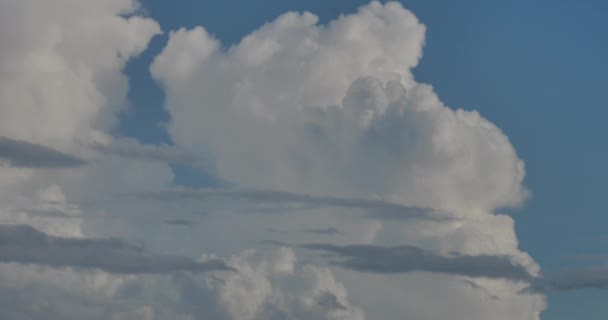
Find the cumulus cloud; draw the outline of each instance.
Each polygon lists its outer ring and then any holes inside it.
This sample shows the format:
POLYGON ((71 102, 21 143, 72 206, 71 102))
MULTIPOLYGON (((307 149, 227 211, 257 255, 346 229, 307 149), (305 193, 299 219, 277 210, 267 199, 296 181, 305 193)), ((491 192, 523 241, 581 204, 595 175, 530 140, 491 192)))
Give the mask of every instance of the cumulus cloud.
MULTIPOLYGON (((291 195, 310 195, 310 200, 324 202, 323 215, 297 210, 285 220, 275 216, 273 221, 240 217, 247 228, 286 230, 291 225, 305 224, 313 228, 324 228, 330 223, 346 231, 333 239, 340 243, 369 243, 382 246, 415 246, 443 257, 457 251, 463 256, 506 256, 530 275, 538 275, 539 268, 530 256, 520 250, 512 218, 495 214, 498 208, 521 205, 529 195, 523 184, 525 166, 502 131, 477 112, 452 109, 443 104, 430 85, 417 82, 410 70, 418 64, 424 44, 425 26, 399 3, 374 1, 352 14, 344 15, 322 26, 312 13, 287 13, 252 32, 235 45, 227 47, 201 27, 171 32, 167 45, 155 59, 149 71, 166 92, 166 108, 170 116, 167 128, 172 140, 179 146, 198 153, 212 155, 219 175, 242 190, 280 190, 285 202, 310 201, 303 197, 290 199, 291 195), (359 206, 368 218, 380 220, 369 232, 352 232, 354 223, 343 212, 359 206), (427 219, 391 220, 410 216, 406 208, 433 208, 432 213, 452 220, 431 221, 427 219), (379 203, 354 203, 352 199, 375 199, 400 206, 395 210, 379 210, 379 203)), ((359 298, 373 318, 402 318, 406 314, 418 319, 538 319, 545 305, 543 296, 538 294, 519 295, 525 285, 506 279, 473 279, 474 284, 483 284, 491 295, 501 296, 499 302, 482 302, 467 284, 460 281, 446 290, 437 276, 415 274, 389 286, 391 294, 381 294, 386 288, 375 282, 367 283, 361 275, 344 283, 353 292, 363 292, 359 298), (377 295, 398 303, 378 306, 377 295), (429 289, 424 293, 409 288, 422 286, 429 289)), ((277 234, 277 243, 310 243, 315 235, 308 233, 277 234)), ((239 201, 257 202, 275 200, 278 195, 244 195, 239 201)), ((499 264, 508 260, 484 258, 475 263, 499 264)), ((342 275, 349 272, 338 269, 337 274, 342 275)), ((454 261, 465 264, 469 258, 454 261)))
POLYGON ((197 272, 206 272, 214 270, 232 270, 221 261, 213 260, 200 262, 185 257, 156 255, 145 253, 142 249, 119 240, 81 239, 56 237, 48 235, 26 225, 0 225, 0 262, 7 263, 35 264, 56 267, 67 267, 87 269, 97 269, 109 272, 129 274, 148 273, 168 273, 180 271, 197 272))
POLYGON ((2 16, 0 26, 1 30, 11 30, 0 35, 0 115, 0 135, 55 146, 69 147, 77 139, 89 136, 93 132, 103 130, 115 123, 117 113, 124 104, 128 82, 121 71, 128 60, 145 49, 151 37, 160 31, 158 24, 152 20, 131 14, 137 9, 137 2, 130 0, 94 1, 75 5, 67 0, 50 3, 27 0, 14 2, 2 2, 0 9, 2 16))
POLYGON ((166 88, 167 109, 171 116, 168 129, 176 143, 194 150, 209 151, 217 160, 219 174, 238 185, 248 188, 283 190, 292 192, 360 196, 376 195, 413 206, 464 211, 490 210, 507 205, 516 205, 525 199, 526 192, 522 185, 524 167, 504 134, 476 112, 449 109, 442 104, 430 86, 414 82, 410 70, 417 62, 423 45, 424 28, 411 13, 396 3, 381 4, 375 2, 361 8, 357 14, 344 16, 324 26, 319 26, 314 15, 289 13, 255 31, 229 50, 223 51, 220 43, 201 28, 172 32, 168 45, 151 66, 152 75, 166 88))
MULTIPOLYGON (((524 167, 504 133, 476 112, 451 109, 442 104, 430 85, 417 83, 411 72, 422 55, 425 26, 397 2, 374 2, 322 26, 312 13, 287 13, 256 30, 228 49, 201 27, 176 30, 149 70, 165 90, 169 121, 167 128, 176 146, 142 146, 132 141, 109 138, 129 89, 122 70, 129 59, 143 51, 152 37, 161 31, 156 21, 138 16, 135 0, 52 1, 26 0, 0 3, 0 29, 12 31, 0 33, 0 136, 46 146, 71 154, 91 155, 89 142, 105 136, 92 154, 110 155, 79 170, 26 170, 0 166, 0 215, 13 217, 4 207, 35 209, 40 217, 65 212, 76 218, 58 223, 23 221, 43 228, 46 234, 24 227, 2 228, 5 263, 0 264, 0 304, 14 307, 0 311, 6 318, 169 319, 255 320, 262 319, 365 319, 362 307, 374 320, 410 317, 418 319, 537 319, 545 301, 539 294, 520 294, 523 286, 504 279, 471 279, 473 283, 499 299, 487 302, 471 291, 471 284, 448 281, 453 274, 404 276, 390 282, 360 274, 350 279, 348 271, 296 263, 295 253, 286 247, 267 254, 252 250, 223 259, 214 256, 192 259, 209 247, 232 254, 255 241, 254 230, 302 228, 318 229, 334 224, 341 232, 331 239, 344 243, 404 244, 422 248, 425 253, 407 253, 429 258, 435 271, 460 271, 469 263, 502 263, 501 259, 474 260, 479 256, 509 256, 533 275, 539 271, 533 260, 519 249, 512 219, 493 214, 497 208, 521 204, 525 200, 524 167), (81 203, 110 194, 140 194, 172 187, 173 175, 166 163, 206 165, 208 159, 217 165, 217 174, 239 188, 235 190, 186 191, 185 195, 148 193, 150 197, 206 202, 216 197, 225 202, 272 204, 282 211, 295 207, 297 214, 278 216, 243 215, 214 219, 196 226, 197 233, 166 226, 188 224, 174 215, 162 217, 154 226, 124 221, 96 223, 84 218, 98 211, 132 214, 168 212, 161 206, 136 207, 135 202, 107 201, 104 208, 70 207, 70 203, 81 203), (139 252, 132 245, 86 237, 121 233, 163 246, 162 252, 189 251, 178 258, 139 252), (166 272, 196 269, 195 264, 218 260, 234 272, 166 272), (56 207, 35 194, 57 184, 52 193, 63 197, 56 207), (349 218, 341 213, 356 209, 381 222, 349 218), (443 261, 450 251, 461 252, 460 259, 443 261), (320 215, 302 210, 322 206, 320 215), (108 270, 80 272, 84 267, 108 270), (121 274, 145 270, 154 274, 121 274), (96 251, 105 254, 83 261, 96 251), (431 212, 443 219, 426 219, 431 212), (449 270, 434 266, 446 262, 449 270)), ((299 232, 282 234, 281 243, 310 243, 318 234, 299 232)))
MULTIPOLYGON (((0 29, 8 31, 0 33, 0 132, 5 148, 8 142, 13 151, 28 152, 39 146, 60 150, 68 155, 87 155, 87 151, 80 142, 89 140, 110 130, 116 123, 119 112, 127 105, 126 101, 128 82, 122 71, 127 62, 144 50, 152 37, 161 31, 156 21, 134 14, 138 9, 138 2, 130 0, 92 1, 76 4, 68 0, 60 0, 52 3, 33 0, 19 1, 3 1, 0 5, 0 29), (19 142, 26 141, 29 145, 19 142)), ((88 175, 89 165, 75 173, 70 170, 35 170, 0 166, 0 198, 3 207, 10 206, 55 183, 65 190, 66 181, 88 175)), ((81 164, 78 160, 45 150, 45 155, 54 159, 56 165, 81 164)), ((32 159, 32 154, 25 159, 31 165, 40 166, 44 158, 39 147, 36 159, 32 159)), ((70 192, 69 198, 78 198, 70 192)), ((86 190, 81 183, 79 190, 86 190)))
POLYGON ((85 165, 86 161, 75 156, 68 154, 47 146, 16 139, 0 136, 0 163, 4 160, 11 166, 25 168, 70 168, 79 167, 85 165))
POLYGON ((82 274, 71 270, 39 269, 35 270, 26 266, 19 269, 13 269, 7 274, 4 266, 0 264, 0 279, 3 284, 0 288, 0 301, 5 307, 0 310, 0 316, 10 316, 10 318, 47 319, 146 319, 272 320, 295 319, 346 320, 364 320, 365 316, 360 308, 352 304, 342 284, 337 281, 330 269, 304 264, 298 264, 292 250, 285 248, 265 252, 249 250, 221 260, 234 269, 230 272, 212 271, 200 274, 182 272, 170 274, 138 275, 117 275, 100 272, 82 274), (92 288, 88 283, 97 283, 92 288), (25 281, 14 281, 22 277, 25 281))
POLYGON ((224 316, 218 319, 244 319, 255 320, 270 319, 274 320, 285 319, 360 320, 366 319, 361 309, 350 302, 345 287, 336 280, 329 269, 306 264, 298 265, 295 255, 292 250, 284 247, 268 252, 247 251, 228 259, 227 263, 238 271, 230 274, 225 273, 208 282, 208 286, 217 298, 220 309, 224 316))

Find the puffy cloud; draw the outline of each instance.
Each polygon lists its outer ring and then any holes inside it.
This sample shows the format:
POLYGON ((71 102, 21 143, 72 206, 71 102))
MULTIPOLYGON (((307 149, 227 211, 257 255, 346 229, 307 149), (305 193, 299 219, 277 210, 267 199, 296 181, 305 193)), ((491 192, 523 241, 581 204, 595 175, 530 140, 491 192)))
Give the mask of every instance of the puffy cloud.
MULTIPOLYGON (((287 13, 248 35, 239 43, 226 49, 201 27, 171 33, 168 44, 151 66, 152 75, 165 88, 167 109, 170 115, 168 130, 176 144, 202 154, 214 155, 219 175, 244 190, 279 190, 288 194, 312 195, 351 199, 379 199, 406 207, 431 208, 445 217, 455 216, 460 219, 442 221, 396 220, 387 223, 385 218, 407 216, 406 211, 388 211, 380 222, 365 226, 367 232, 355 231, 354 223, 341 214, 353 208, 327 208, 322 213, 299 210, 286 221, 275 215, 272 219, 238 218, 249 228, 287 230, 289 225, 301 225, 316 229, 334 225, 344 232, 331 239, 343 244, 364 243, 385 246, 414 246, 442 256, 458 251, 464 256, 506 256, 533 276, 538 275, 539 268, 530 257, 519 249, 512 218, 494 213, 498 208, 521 205, 529 193, 522 184, 525 173, 524 165, 502 131, 476 111, 454 110, 443 104, 430 85, 417 83, 411 71, 421 57, 425 28, 414 15, 395 2, 382 3, 375 1, 352 14, 343 16, 325 25, 318 25, 316 16, 309 13, 287 13)), ((542 294, 520 294, 525 285, 502 279, 472 279, 472 283, 499 300, 484 301, 474 287, 460 280, 446 285, 455 275, 408 274, 398 281, 391 277, 391 284, 370 276, 349 276, 349 271, 336 270, 336 276, 349 279, 343 283, 359 300, 371 318, 460 319, 537 319, 545 306, 542 294), (412 287, 427 288, 422 292, 412 287)), ((278 242, 295 243, 294 238, 314 243, 314 234, 288 234, 276 234, 278 242)), ((368 206, 369 217, 378 219, 377 210, 368 206)))
MULTIPOLYGON (((201 27, 172 31, 167 45, 151 67, 152 74, 165 89, 170 120, 167 128, 177 146, 148 146, 107 136, 125 104, 127 81, 121 71, 129 59, 142 51, 160 28, 153 20, 138 16, 135 0, 85 1, 58 0, 51 3, 26 0, 0 3, 0 29, 12 31, 0 33, 0 135, 11 142, 28 141, 30 147, 42 147, 97 160, 78 170, 32 170, 28 168, 0 167, 0 217, 32 225, 47 234, 5 227, 4 260, 18 263, 0 263, 0 304, 10 306, 0 311, 0 318, 94 319, 364 319, 363 309, 373 319, 537 319, 545 306, 542 294, 525 291, 526 285, 503 279, 474 278, 463 282, 459 274, 474 276, 469 264, 494 263, 508 271, 539 275, 539 268, 528 255, 519 250, 512 219, 493 212, 500 207, 522 204, 528 194, 522 184, 525 168, 504 133, 476 112, 450 109, 442 103, 429 85, 417 83, 411 73, 422 54, 425 28, 414 15, 395 2, 374 2, 321 27, 311 13, 287 13, 255 31, 227 50, 201 27), (288 230, 294 227, 312 232, 281 233, 278 243, 311 243, 322 233, 333 234, 334 243, 323 248, 338 251, 352 243, 366 243, 371 248, 404 248, 419 247, 425 251, 406 250, 409 258, 431 257, 433 270, 449 274, 431 275, 415 272, 398 276, 357 273, 297 262, 294 251, 284 248, 268 253, 252 250, 224 259, 208 256, 199 261, 221 261, 235 271, 165 274, 165 270, 192 269, 200 252, 235 253, 257 241, 268 230, 288 230), (236 186, 238 190, 191 192, 187 197, 207 200, 211 197, 253 203, 251 210, 288 209, 295 215, 211 215, 198 224, 167 210, 181 206, 184 196, 164 205, 117 201, 107 194, 149 195, 172 187, 173 174, 167 164, 207 165, 211 154, 219 175, 236 186), (141 255, 121 242, 101 242, 90 237, 118 235, 144 240, 151 252, 178 252, 183 258, 152 253, 141 255), (115 272, 153 271, 162 274, 132 275, 66 268, 50 268, 43 265, 93 267, 115 272), (387 223, 385 218, 424 217, 429 211, 415 208, 433 208, 433 214, 459 219, 396 219, 387 223), (140 214, 157 219, 155 224, 132 223, 121 217, 140 214), (97 248, 101 259, 83 264, 83 253, 97 248), (122 218, 109 221, 86 218, 106 211, 122 218), (342 214, 355 209, 368 211, 365 219, 342 214), (461 252, 461 257, 443 259, 452 252, 461 252), (42 263, 27 267, 18 262, 42 263), (171 228, 167 225, 182 225, 190 228, 171 228)), ((577 275, 572 281, 592 283, 577 275)), ((345 262, 362 262, 352 255, 345 262)))
MULTIPOLYGON (((211 319, 240 320, 247 316, 253 319, 363 319, 362 311, 349 303, 344 287, 336 281, 329 269, 308 265, 296 266, 294 254, 287 249, 267 257, 250 252, 230 258, 219 265, 213 263, 218 258, 204 257, 198 260, 174 253, 187 246, 199 254, 207 249, 201 240, 206 234, 173 230, 163 223, 148 226, 137 219, 134 224, 127 220, 131 214, 158 214, 158 222, 184 224, 185 219, 168 215, 163 206, 141 208, 132 203, 114 203, 108 194, 162 189, 171 186, 173 175, 166 163, 203 165, 200 149, 195 156, 178 147, 141 145, 129 140, 119 140, 108 136, 125 101, 127 82, 121 71, 129 59, 142 51, 159 28, 155 21, 137 16, 136 1, 122 0, 75 2, 64 0, 46 4, 28 0, 0 3, 0 26, 4 31, 0 36, 0 134, 15 141, 20 140, 77 155, 90 162, 78 170, 62 170, 62 173, 0 166, 0 218, 4 220, 35 226, 40 232, 27 227, 1 226, 3 235, 0 271, 0 304, 7 306, 0 311, 0 317, 15 319, 211 319), (95 238, 119 235, 129 239, 142 239, 149 250, 142 253, 120 241, 102 241, 95 238), (236 271, 232 277, 210 270, 230 264, 236 271), (108 213, 121 219, 91 219, 108 213), (167 274, 170 270, 205 271, 167 274), (155 241, 163 243, 163 250, 154 247, 155 241), (259 288, 249 283, 268 284, 259 288), (256 297, 257 292, 266 294, 260 298, 256 297)), ((226 236, 228 228, 217 230, 226 236)), ((218 245, 216 236, 210 246, 218 245)))
POLYGON ((351 319, 356 320, 365 318, 361 309, 352 305, 349 301, 346 291, 342 284, 336 281, 332 273, 329 269, 306 264, 298 265, 293 251, 287 248, 279 248, 271 252, 246 251, 227 260, 227 264, 239 271, 232 273, 226 273, 213 279, 208 278, 205 287, 217 300, 221 316, 217 319, 253 320, 262 319, 351 319))
POLYGON ((86 315, 91 319, 199 319, 220 320, 297 319, 358 320, 365 319, 361 309, 351 304, 344 288, 334 277, 330 269, 304 264, 299 266, 291 249, 281 248, 268 252, 246 251, 223 260, 235 270, 231 272, 210 271, 204 274, 182 273, 151 275, 117 275, 100 272, 77 273, 72 270, 60 270, 39 268, 35 270, 28 267, 6 270, 7 266, 1 266, 0 278, 3 284, 0 288, 0 300, 6 308, 0 310, 0 315, 18 319, 22 318, 35 319, 80 319, 86 315))
MULTIPOLYGON (((138 5, 133 0, 81 1, 62 0, 49 2, 25 1, 0 1, 0 51, 0 130, 3 158, 8 157, 11 164, 19 166, 0 166, 0 221, 32 225, 48 234, 40 238, 38 233, 22 234, 25 247, 16 245, 12 238, 10 243, 3 242, 3 261, 26 260, 33 262, 64 264, 76 263, 80 254, 95 255, 93 251, 72 250, 72 257, 50 255, 66 247, 43 251, 44 244, 37 247, 31 241, 42 239, 54 244, 81 243, 93 227, 84 227, 82 215, 88 211, 77 205, 84 196, 119 187, 134 186, 135 181, 157 184, 165 178, 166 170, 162 167, 145 165, 146 178, 135 179, 142 167, 128 162, 106 161, 92 163, 77 170, 34 170, 30 167, 80 165, 73 155, 86 160, 91 155, 85 146, 88 142, 112 128, 121 109, 126 106, 127 80, 122 71, 127 61, 145 49, 151 37, 161 30, 155 21, 137 15, 138 5), (60 241, 54 237, 71 237, 60 241)), ((97 288, 113 286, 121 280, 103 274, 16 264, 3 262, 0 266, 0 303, 4 306, 0 318, 23 319, 107 319, 108 309, 96 303, 107 299, 105 291, 97 288)), ((115 301, 107 305, 120 318, 129 314, 131 319, 145 319, 145 311, 115 301)))
MULTIPOLYGON (((82 150, 82 141, 87 141, 111 128, 119 111, 124 107, 128 84, 122 71, 127 61, 145 49, 151 37, 161 31, 155 21, 132 14, 137 10, 137 2, 130 0, 90 1, 83 4, 68 0, 61 0, 50 3, 31 0, 19 1, 5 1, 0 4, 0 29, 8 31, 0 33, 0 135, 12 141, 26 141, 31 144, 26 147, 21 143, 21 151, 41 145, 75 155, 85 155, 87 150, 82 150)), ((36 172, 22 168, 0 167, 0 199, 5 207, 16 199, 27 197, 54 184, 63 184, 47 177, 74 176, 84 173, 64 173, 36 172)))
POLYGON ((43 3, 33 0, 4 2, 0 6, 2 16, 0 28, 11 31, 0 34, 0 71, 0 134, 37 143, 45 143, 54 146, 65 146, 82 137, 86 137, 96 130, 103 130, 115 122, 115 117, 119 107, 124 106, 123 100, 126 94, 127 82, 121 71, 128 59, 143 51, 151 37, 159 32, 158 23, 138 16, 125 17, 137 9, 136 1, 129 0, 93 1, 77 4, 69 0, 62 0, 51 3, 43 3))
POLYGON ((169 130, 177 144, 202 151, 210 150, 217 160, 219 174, 244 187, 345 195, 379 195, 408 205, 462 211, 485 211, 508 205, 518 205, 527 194, 521 184, 524 174, 523 164, 502 132, 476 112, 449 109, 440 102, 430 86, 407 81, 412 76, 408 68, 414 65, 422 45, 424 29, 410 13, 394 3, 383 5, 374 3, 361 9, 359 14, 341 18, 324 27, 317 26, 310 14, 287 14, 252 34, 226 52, 215 49, 203 54, 196 50, 202 43, 217 43, 199 29, 173 33, 166 48, 156 59, 151 72, 165 86, 167 93, 167 108, 171 115, 169 130), (246 56, 253 43, 274 43, 277 48, 271 59, 245 63, 240 56, 246 56), (197 66, 187 68, 187 74, 174 75, 172 66, 183 60, 177 50, 184 55, 199 57, 197 66), (393 74, 401 76, 389 77, 382 71, 393 65, 393 74), (343 68, 343 64, 352 64, 353 68, 343 68))

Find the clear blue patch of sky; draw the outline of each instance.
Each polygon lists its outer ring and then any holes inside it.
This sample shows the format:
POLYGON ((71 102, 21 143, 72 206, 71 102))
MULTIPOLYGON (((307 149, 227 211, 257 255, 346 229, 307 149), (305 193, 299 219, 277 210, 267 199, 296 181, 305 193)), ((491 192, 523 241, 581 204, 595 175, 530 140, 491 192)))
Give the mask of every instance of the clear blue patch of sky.
MULTIPOLYGON (((608 215, 605 208, 608 157, 608 88, 608 0, 461 0, 403 0, 404 6, 413 11, 428 28, 425 53, 420 64, 415 70, 418 81, 432 84, 445 103, 453 108, 475 109, 500 127, 511 140, 527 167, 526 185, 532 190, 533 196, 522 209, 505 211, 515 218, 522 248, 530 253, 547 272, 582 265, 579 255, 608 253, 608 215)), ((164 94, 150 77, 148 69, 153 58, 165 45, 168 31, 201 25, 227 45, 238 42, 243 36, 286 11, 310 11, 320 16, 322 23, 353 10, 369 1, 351 0, 277 0, 253 1, 141 0, 148 14, 159 22, 166 33, 153 39, 149 49, 126 68, 130 79, 132 108, 123 115, 119 132, 148 143, 171 142, 161 125, 169 118, 163 108, 164 94)), ((549 308, 542 319, 560 320, 571 319, 608 319, 607 291, 587 291, 549 294, 549 308)), ((175 167, 178 182, 190 186, 206 186, 221 184, 209 173, 198 173, 186 168, 175 167)))

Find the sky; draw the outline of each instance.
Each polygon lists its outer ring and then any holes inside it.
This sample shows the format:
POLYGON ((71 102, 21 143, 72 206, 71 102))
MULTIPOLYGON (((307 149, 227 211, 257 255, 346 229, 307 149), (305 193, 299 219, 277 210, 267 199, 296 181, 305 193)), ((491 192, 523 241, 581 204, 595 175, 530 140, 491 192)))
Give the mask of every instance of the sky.
POLYGON ((64 0, 54 2, 10 1, 0 2, 0 242, 0 303, 10 307, 0 312, 1 317, 37 319, 295 319, 603 319, 607 317, 608 259, 603 194, 608 154, 603 145, 606 98, 600 86, 608 82, 608 42, 606 38, 608 5, 602 1, 421 1, 381 2, 355 1, 194 1, 124 0, 77 2, 64 0))

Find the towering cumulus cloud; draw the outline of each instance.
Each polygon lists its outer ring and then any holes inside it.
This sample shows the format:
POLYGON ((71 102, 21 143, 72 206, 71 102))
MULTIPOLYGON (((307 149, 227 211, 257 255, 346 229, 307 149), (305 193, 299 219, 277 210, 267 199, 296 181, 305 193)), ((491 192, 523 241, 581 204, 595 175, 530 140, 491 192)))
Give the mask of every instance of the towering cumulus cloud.
POLYGON ((322 26, 312 13, 285 13, 227 48, 202 27, 170 31, 168 42, 149 68, 164 90, 170 119, 166 127, 175 145, 145 146, 127 137, 115 137, 119 113, 127 107, 128 80, 122 71, 129 60, 141 53, 161 28, 153 19, 140 16, 136 0, 17 0, 0 2, 0 207, 0 230, 0 319, 60 319, 361 320, 366 319, 537 320, 546 303, 541 290, 577 288, 605 275, 604 270, 596 270, 593 279, 576 274, 561 282, 551 277, 531 288, 528 279, 544 279, 533 259, 519 249, 512 219, 496 211, 525 202, 524 167, 505 134, 475 111, 454 110, 443 105, 430 85, 418 83, 411 72, 422 56, 426 28, 401 4, 373 2, 322 26), (195 190, 176 188, 170 163, 209 169, 231 188, 195 190))
MULTIPOLYGON (((522 204, 528 193, 523 186, 524 166, 505 135, 494 125, 474 111, 454 110, 443 105, 429 84, 416 83, 411 71, 421 57, 426 29, 414 15, 397 3, 373 2, 353 14, 342 16, 326 25, 319 25, 317 16, 309 13, 287 13, 248 35, 239 43, 227 49, 202 27, 172 32, 168 44, 151 66, 152 75, 164 86, 167 96, 166 107, 171 117, 168 129, 175 142, 182 147, 216 156, 219 175, 244 188, 279 190, 296 193, 350 197, 375 197, 407 206, 433 208, 463 218, 455 221, 431 222, 375 223, 374 231, 363 237, 351 236, 348 241, 393 245, 411 245, 442 254, 453 252, 470 255, 501 255, 526 268, 530 274, 538 274, 538 267, 528 255, 519 250, 512 219, 495 213, 498 208, 522 204)), ((499 279, 476 279, 464 281, 462 276, 416 273, 396 276, 360 275, 353 277, 351 272, 335 270, 371 319, 537 319, 545 306, 543 295, 521 293, 526 286, 522 281, 499 279)), ((323 226, 321 218, 337 221, 336 209, 294 220, 323 226)))

